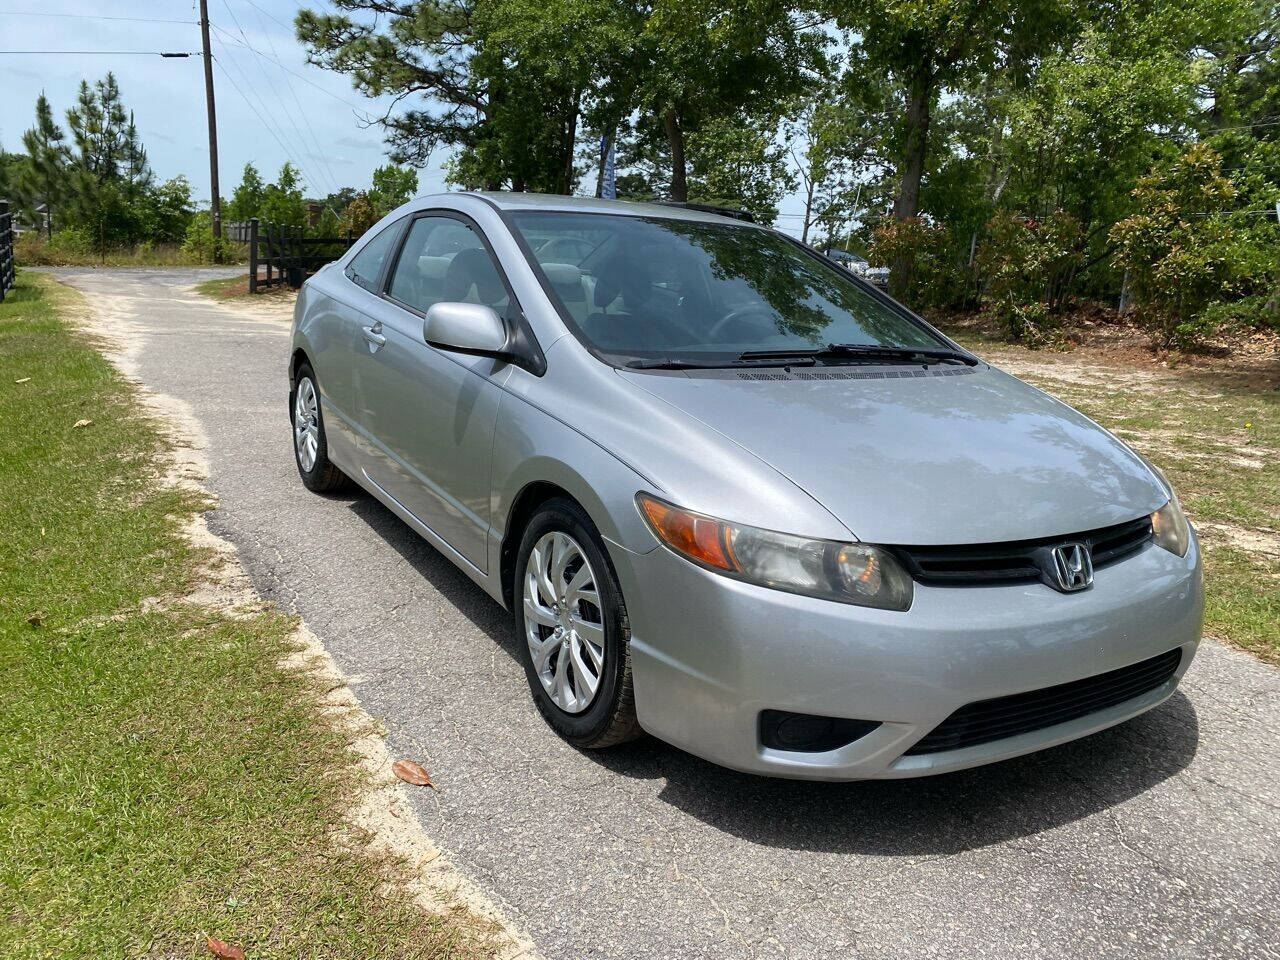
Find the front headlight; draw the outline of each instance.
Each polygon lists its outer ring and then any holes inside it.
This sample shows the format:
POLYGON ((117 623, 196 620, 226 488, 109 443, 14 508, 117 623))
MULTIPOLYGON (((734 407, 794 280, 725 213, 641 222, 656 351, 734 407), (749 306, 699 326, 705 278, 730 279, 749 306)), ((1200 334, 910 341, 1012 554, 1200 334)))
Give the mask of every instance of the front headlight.
POLYGON ((1190 545, 1190 526, 1174 493, 1169 502, 1151 514, 1151 519, 1155 543, 1179 557, 1185 557, 1190 545))
POLYGON ((769 588, 863 606, 902 611, 910 607, 913 594, 912 579, 890 552, 872 545, 809 539, 733 523, 678 508, 641 492, 636 498, 640 511, 659 540, 673 551, 715 572, 769 588))

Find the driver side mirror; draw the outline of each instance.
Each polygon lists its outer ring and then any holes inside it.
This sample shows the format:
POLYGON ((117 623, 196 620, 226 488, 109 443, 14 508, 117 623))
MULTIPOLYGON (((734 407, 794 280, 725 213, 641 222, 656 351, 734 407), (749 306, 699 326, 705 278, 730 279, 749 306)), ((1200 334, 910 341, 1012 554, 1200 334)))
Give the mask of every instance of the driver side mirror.
POLYGON ((506 326, 495 310, 486 305, 461 302, 438 302, 427 308, 423 327, 423 338, 429 345, 442 349, 471 354, 495 355, 504 351, 508 338, 506 326))
POLYGON ((527 329, 527 324, 522 317, 515 320, 510 327, 491 306, 462 302, 438 302, 428 307, 423 324, 423 338, 428 345, 443 350, 472 355, 485 356, 515 364, 540 377, 546 370, 546 358, 527 329))

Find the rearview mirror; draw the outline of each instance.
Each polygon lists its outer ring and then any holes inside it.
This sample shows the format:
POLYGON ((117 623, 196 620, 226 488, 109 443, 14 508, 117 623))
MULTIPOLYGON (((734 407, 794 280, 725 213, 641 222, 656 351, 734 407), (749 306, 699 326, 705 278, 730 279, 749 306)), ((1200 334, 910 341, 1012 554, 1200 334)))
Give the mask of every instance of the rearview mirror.
POLYGON ((423 328, 424 339, 429 345, 442 349, 465 353, 496 356, 505 354, 508 341, 507 326, 493 308, 486 305, 461 302, 438 302, 429 307, 426 313, 423 328))

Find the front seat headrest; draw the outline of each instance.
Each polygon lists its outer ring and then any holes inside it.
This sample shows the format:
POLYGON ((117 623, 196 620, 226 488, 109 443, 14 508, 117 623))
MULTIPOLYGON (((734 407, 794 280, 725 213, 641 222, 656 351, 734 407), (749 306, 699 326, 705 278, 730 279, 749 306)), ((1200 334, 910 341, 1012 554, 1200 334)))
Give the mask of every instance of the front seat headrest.
POLYGON ((488 305, 495 305, 507 297, 505 288, 495 266, 485 250, 471 247, 456 254, 445 273, 442 295, 445 301, 464 301, 474 285, 478 302, 488 305))
POLYGON ((625 298, 627 309, 632 310, 648 301, 652 294, 652 282, 642 259, 634 259, 617 256, 609 260, 601 269, 598 275, 593 296, 595 306, 602 309, 608 307, 620 294, 625 298))

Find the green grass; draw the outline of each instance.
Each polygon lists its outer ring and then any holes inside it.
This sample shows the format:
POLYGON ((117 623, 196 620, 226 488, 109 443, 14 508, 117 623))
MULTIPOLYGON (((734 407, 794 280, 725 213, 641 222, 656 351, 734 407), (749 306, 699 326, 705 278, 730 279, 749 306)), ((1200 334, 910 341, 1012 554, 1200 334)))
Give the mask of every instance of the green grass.
POLYGON ((261 302, 269 299, 284 300, 291 300, 296 296, 296 292, 284 284, 277 284, 270 287, 262 286, 257 294, 249 294, 247 272, 235 276, 214 278, 197 284, 194 289, 199 294, 217 300, 242 300, 252 298, 261 302))
POLYGON ((981 354, 1065 401, 1115 432, 1166 471, 1192 521, 1197 524, 1206 556, 1207 586, 1206 632, 1280 665, 1280 393, 1263 378, 1190 367, 1170 370, 1139 371, 1091 358, 1084 352, 1048 355, 1008 346, 974 346, 981 354), (1082 372, 1090 378, 1086 384, 1075 380, 1082 372))
POLYGON ((343 732, 322 719, 313 680, 278 665, 295 648, 293 620, 273 611, 238 620, 216 609, 182 602, 144 603, 147 598, 185 596, 202 575, 202 555, 178 533, 184 517, 207 504, 158 483, 163 440, 114 369, 60 319, 84 309, 79 296, 43 277, 24 274, 0 308, 0 602, 0 953, 8 957, 202 956, 207 934, 242 945, 252 957, 488 957, 481 928, 461 914, 447 920, 423 912, 395 882, 402 865, 372 856, 343 816, 351 797, 364 786, 343 732))
POLYGON ((229 277, 219 277, 204 281, 195 286, 195 290, 202 295, 216 299, 225 299, 238 296, 247 296, 247 281, 246 276, 237 275, 229 277))

